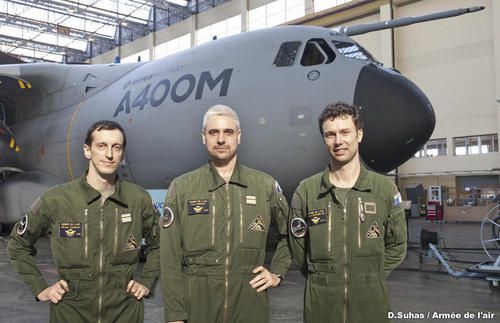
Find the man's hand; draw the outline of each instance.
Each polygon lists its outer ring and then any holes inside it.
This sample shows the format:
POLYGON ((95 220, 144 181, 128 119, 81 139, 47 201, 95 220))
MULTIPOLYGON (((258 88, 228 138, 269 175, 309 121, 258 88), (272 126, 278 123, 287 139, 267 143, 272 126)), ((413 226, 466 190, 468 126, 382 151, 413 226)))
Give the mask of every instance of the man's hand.
POLYGON ((249 282, 251 286, 259 292, 263 291, 270 287, 274 287, 278 286, 282 279, 277 275, 270 272, 263 266, 259 266, 254 269, 252 273, 259 274, 249 282))
POLYGON ((56 304, 62 300, 65 294, 65 293, 69 291, 69 287, 67 282, 64 280, 60 280, 48 287, 41 292, 37 295, 37 299, 40 301, 45 302, 49 301, 55 304, 56 304))
POLYGON ((147 296, 150 294, 150 290, 139 282, 132 280, 130 280, 127 287, 127 293, 129 293, 134 296, 137 300, 141 300, 142 298, 147 296))

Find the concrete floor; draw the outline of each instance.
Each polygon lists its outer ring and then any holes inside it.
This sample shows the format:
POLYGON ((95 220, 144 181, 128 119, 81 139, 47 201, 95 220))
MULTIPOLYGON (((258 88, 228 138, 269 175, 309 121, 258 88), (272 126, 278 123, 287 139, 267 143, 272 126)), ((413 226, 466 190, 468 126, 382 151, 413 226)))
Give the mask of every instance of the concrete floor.
MULTIPOLYGON (((405 318, 392 320, 397 322, 500 322, 500 291, 491 291, 485 279, 455 278, 446 274, 442 266, 438 265, 437 260, 432 258, 425 259, 420 264, 417 249, 420 229, 424 227, 430 230, 439 232, 442 240, 439 247, 456 248, 481 248, 479 235, 480 223, 429 224, 419 218, 409 220, 410 236, 410 248, 407 258, 389 277, 387 281, 392 311, 401 313, 405 318), (432 315, 452 315, 453 313, 462 315, 461 319, 451 318, 432 319, 432 315), (406 319, 410 316, 424 315, 425 319, 406 319), (463 318, 467 313, 476 315, 475 319, 467 319, 463 318), (482 313, 487 318, 477 319, 478 312, 482 313)), ((9 262, 6 253, 6 238, 0 238, 0 323, 43 322, 48 320, 48 304, 36 302, 28 288, 21 281, 9 262)), ((272 323, 291 322, 302 322, 302 304, 304 280, 298 271, 292 270, 280 287, 270 291, 272 323)), ((47 238, 38 242, 38 253, 36 260, 40 269, 48 281, 53 282, 57 276, 51 257, 47 238)), ((145 300, 145 322, 163 322, 163 310, 161 292, 158 288, 155 298, 145 300)), ((443 252, 448 258, 476 262, 486 260, 485 254, 480 250, 454 250, 449 253, 443 252)), ((471 265, 463 263, 450 263, 456 271, 471 265)))

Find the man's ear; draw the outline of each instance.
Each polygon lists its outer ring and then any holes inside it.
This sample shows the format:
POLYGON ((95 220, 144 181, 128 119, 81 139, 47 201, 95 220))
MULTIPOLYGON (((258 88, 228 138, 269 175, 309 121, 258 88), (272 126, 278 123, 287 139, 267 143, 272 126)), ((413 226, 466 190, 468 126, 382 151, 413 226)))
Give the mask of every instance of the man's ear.
POLYGON ((91 154, 90 147, 86 144, 83 145, 83 150, 85 158, 89 160, 91 159, 91 154))
POLYGON ((358 143, 361 143, 363 136, 363 129, 359 129, 357 130, 358 138, 358 143))
POLYGON ((204 131, 204 130, 203 128, 201 132, 202 140, 203 145, 206 145, 206 139, 204 131))

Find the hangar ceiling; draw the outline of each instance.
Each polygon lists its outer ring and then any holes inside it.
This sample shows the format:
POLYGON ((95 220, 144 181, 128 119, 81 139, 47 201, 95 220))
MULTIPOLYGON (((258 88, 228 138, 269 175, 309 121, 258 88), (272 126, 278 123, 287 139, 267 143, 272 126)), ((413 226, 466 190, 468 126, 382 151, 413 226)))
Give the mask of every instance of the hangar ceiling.
POLYGON ((76 0, 0 0, 0 51, 21 59, 26 62, 54 62, 81 63, 90 58, 146 35, 157 30, 184 20, 192 15, 214 7, 230 0, 76 0))

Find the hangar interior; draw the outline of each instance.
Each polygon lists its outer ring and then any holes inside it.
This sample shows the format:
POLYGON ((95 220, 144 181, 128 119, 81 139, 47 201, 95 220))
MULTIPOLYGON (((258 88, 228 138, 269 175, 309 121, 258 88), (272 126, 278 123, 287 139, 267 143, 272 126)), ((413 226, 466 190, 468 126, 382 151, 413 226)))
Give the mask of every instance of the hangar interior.
POLYGON ((0 2, 0 8, 3 14, 0 20, 0 51, 28 62, 48 61, 74 63, 107 64, 115 61, 118 56, 122 62, 146 61, 158 59, 200 44, 243 32, 285 24, 304 24, 333 28, 337 26, 383 21, 387 19, 419 15, 449 9, 482 5, 485 9, 482 15, 469 15, 389 30, 380 31, 352 37, 386 66, 395 68, 421 87, 432 103, 436 114, 436 127, 430 140, 414 157, 392 173, 405 199, 413 201, 411 215, 425 214, 425 199, 439 199, 444 209, 445 221, 479 221, 500 193, 500 157, 498 139, 500 131, 500 3, 492 0, 475 1, 471 0, 363 0, 196 0, 186 1, 144 0, 42 1, 16 0, 0 2))

